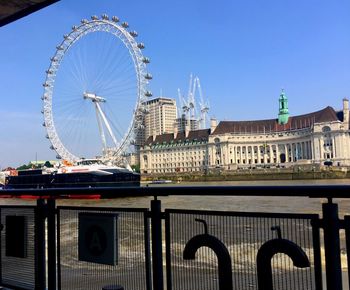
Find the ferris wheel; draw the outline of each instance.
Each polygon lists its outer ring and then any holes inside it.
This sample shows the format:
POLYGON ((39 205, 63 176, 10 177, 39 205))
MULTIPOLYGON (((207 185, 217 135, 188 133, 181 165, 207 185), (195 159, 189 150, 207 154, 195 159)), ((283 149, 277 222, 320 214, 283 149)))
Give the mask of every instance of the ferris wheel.
POLYGON ((145 102, 152 94, 146 87, 153 76, 147 72, 146 65, 150 62, 149 58, 143 56, 142 51, 144 44, 136 41, 137 32, 128 30, 129 26, 127 22, 120 22, 118 18, 114 16, 110 19, 106 14, 101 17, 92 16, 91 20, 83 19, 80 25, 74 26, 69 34, 64 35, 63 40, 57 47, 46 74, 46 79, 44 84, 43 107, 44 123, 47 133, 46 138, 50 140, 52 149, 57 152, 57 158, 63 159, 73 162, 83 158, 93 158, 97 157, 116 160, 133 146, 138 144, 138 138, 143 127, 144 115, 147 111, 145 102))

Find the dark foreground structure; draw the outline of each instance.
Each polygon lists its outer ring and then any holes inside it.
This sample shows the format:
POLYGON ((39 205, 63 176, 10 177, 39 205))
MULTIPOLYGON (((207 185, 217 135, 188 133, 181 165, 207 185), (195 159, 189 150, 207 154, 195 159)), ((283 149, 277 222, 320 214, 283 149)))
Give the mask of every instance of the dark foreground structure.
MULTIPOLYGON (((348 282, 342 281, 341 256, 350 251, 350 215, 340 219, 338 215, 338 207, 333 198, 349 198, 350 186, 240 186, 236 187, 156 187, 85 189, 1 190, 0 195, 17 197, 28 194, 39 197, 35 206, 0 206, 1 223, 0 284, 11 289, 72 289, 195 290, 211 290, 256 289, 261 290, 284 289, 299 290, 318 289, 349 289, 348 282), (159 198, 167 195, 188 196, 199 195, 204 199, 209 196, 292 196, 324 199, 322 206, 322 218, 317 214, 240 212, 168 209, 163 210, 159 198), (123 196, 151 196, 150 208, 70 207, 56 205, 56 199, 68 196, 95 195, 99 193, 104 198, 119 198, 123 196), (345 230, 344 249, 341 249, 340 234, 345 230)), ((347 255, 348 267, 350 261, 347 255)))

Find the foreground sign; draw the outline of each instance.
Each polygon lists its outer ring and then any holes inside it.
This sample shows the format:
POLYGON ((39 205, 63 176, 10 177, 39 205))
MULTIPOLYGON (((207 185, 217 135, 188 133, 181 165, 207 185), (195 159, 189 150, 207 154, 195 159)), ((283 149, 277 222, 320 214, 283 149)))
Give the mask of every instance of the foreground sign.
POLYGON ((78 256, 79 254, 79 260, 89 262, 117 266, 118 249, 117 224, 117 214, 82 213, 80 212, 79 217, 78 256))

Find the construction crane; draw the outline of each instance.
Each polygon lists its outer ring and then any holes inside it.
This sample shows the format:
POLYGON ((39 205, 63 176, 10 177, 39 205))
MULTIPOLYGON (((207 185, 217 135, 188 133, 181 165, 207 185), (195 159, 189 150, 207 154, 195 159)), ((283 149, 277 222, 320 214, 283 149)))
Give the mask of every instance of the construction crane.
POLYGON ((190 107, 189 106, 187 100, 186 101, 183 95, 181 95, 181 92, 179 88, 178 89, 178 97, 180 102, 181 110, 182 108, 182 113, 178 114, 181 115, 185 115, 187 119, 188 118, 189 118, 190 107))
POLYGON ((191 123, 194 122, 197 124, 196 127, 201 129, 205 129, 207 125, 207 117, 209 110, 209 102, 204 100, 200 82, 199 78, 194 76, 190 73, 189 88, 188 86, 187 100, 181 93, 180 89, 178 89, 178 99, 179 99, 182 111, 179 115, 185 116, 187 121, 191 123), (196 94, 199 94, 199 102, 196 102, 196 94), (199 103, 199 108, 197 108, 197 103, 199 103))
POLYGON ((190 73, 190 78, 188 94, 188 98, 187 103, 190 111, 190 115, 189 113, 191 119, 195 119, 196 115, 196 106, 195 99, 196 83, 196 79, 193 79, 193 75, 191 74, 190 73))
POLYGON ((207 116, 210 108, 208 100, 204 101, 203 95, 199 78, 197 77, 196 76, 196 81, 198 89, 200 99, 199 103, 200 107, 200 122, 199 120, 200 129, 204 129, 207 128, 207 116))

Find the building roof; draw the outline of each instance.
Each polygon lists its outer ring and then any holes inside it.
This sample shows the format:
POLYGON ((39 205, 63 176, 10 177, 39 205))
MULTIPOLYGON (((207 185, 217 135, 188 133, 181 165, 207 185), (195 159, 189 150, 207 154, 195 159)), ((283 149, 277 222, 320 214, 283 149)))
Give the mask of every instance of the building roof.
POLYGON ((60 0, 0 0, 0 27, 17 20, 28 15, 45 7, 59 1, 60 0))
POLYGON ((218 134, 233 133, 243 134, 258 133, 279 132, 287 130, 293 130, 298 129, 309 128, 315 123, 329 122, 336 121, 340 121, 341 114, 337 113, 332 107, 328 106, 322 110, 302 115, 289 117, 287 124, 281 125, 279 124, 277 119, 258 120, 252 121, 221 121, 216 128, 213 133, 214 135, 218 134))
POLYGON ((156 136, 154 142, 153 140, 153 136, 151 136, 146 140, 145 145, 168 144, 172 143, 189 142, 193 142, 208 141, 208 140, 210 133, 210 129, 200 129, 202 130, 197 130, 189 131, 187 138, 185 135, 185 132, 180 132, 174 136, 176 134, 170 133, 168 133, 156 136))
POLYGON ((164 103, 174 105, 176 102, 176 100, 174 99, 163 97, 156 97, 158 98, 154 98, 150 100, 148 100, 144 103, 148 104, 159 103, 164 103))

